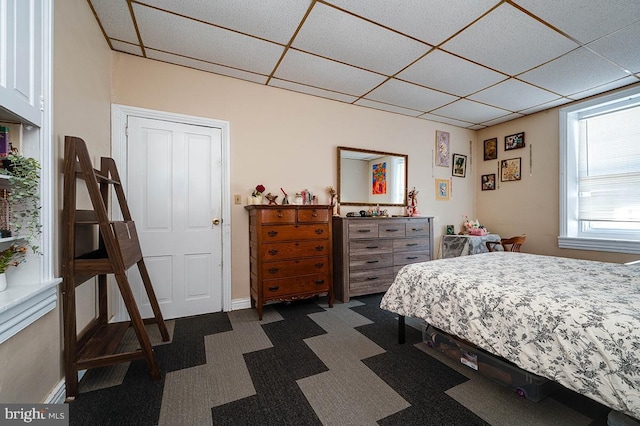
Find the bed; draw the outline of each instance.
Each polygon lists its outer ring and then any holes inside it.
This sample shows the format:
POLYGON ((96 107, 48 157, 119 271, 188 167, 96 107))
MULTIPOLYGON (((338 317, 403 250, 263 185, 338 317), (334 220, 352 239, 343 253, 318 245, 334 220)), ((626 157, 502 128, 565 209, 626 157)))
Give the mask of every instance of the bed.
POLYGON ((404 323, 404 316, 418 318, 447 333, 461 338, 530 372, 550 379, 618 411, 640 419, 640 264, 626 265, 511 252, 493 252, 478 255, 419 263, 403 267, 382 299, 381 308, 398 314, 404 323))

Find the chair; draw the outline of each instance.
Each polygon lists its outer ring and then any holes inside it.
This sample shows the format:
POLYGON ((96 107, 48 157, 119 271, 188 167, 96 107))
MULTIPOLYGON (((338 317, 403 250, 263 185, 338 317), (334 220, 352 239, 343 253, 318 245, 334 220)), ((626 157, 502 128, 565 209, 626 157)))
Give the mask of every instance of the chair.
POLYGON ((521 246, 525 243, 526 235, 519 236, 513 237, 507 239, 503 238, 498 242, 486 242, 486 245, 489 252, 498 251, 503 251, 520 252, 521 246), (496 250, 496 246, 501 246, 503 250, 496 250))

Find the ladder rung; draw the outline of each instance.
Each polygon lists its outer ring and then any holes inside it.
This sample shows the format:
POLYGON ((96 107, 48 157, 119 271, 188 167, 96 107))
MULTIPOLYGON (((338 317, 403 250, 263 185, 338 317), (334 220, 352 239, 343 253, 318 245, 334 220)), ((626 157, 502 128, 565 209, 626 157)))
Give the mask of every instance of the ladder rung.
MULTIPOLYGON (((104 183, 116 185, 121 185, 120 181, 108 178, 107 176, 103 175, 101 171, 94 168, 93 172, 99 184, 100 183, 104 183)), ((81 166, 79 162, 80 161, 76 161, 76 165, 75 170, 77 178, 84 178, 81 166)))
POLYGON ((75 210, 75 223, 84 224, 97 224, 98 222, 96 214, 94 210, 75 210))

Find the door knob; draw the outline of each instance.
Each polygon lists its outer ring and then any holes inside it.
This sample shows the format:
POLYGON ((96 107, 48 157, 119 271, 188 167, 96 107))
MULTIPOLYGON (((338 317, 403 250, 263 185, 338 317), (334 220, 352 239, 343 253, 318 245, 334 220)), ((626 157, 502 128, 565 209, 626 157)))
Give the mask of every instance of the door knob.
POLYGON ((215 225, 219 225, 221 222, 221 220, 217 218, 216 218, 212 220, 212 224, 215 225))

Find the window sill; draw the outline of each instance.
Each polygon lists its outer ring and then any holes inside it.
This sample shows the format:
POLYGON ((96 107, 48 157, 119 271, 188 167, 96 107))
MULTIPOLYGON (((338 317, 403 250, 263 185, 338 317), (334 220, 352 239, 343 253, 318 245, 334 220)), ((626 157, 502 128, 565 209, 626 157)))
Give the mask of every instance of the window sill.
POLYGON ((23 285, 11 286, 6 290, 0 293, 0 343, 4 342, 55 308, 57 299, 57 285, 63 280, 59 279, 55 279, 50 281, 33 285, 23 285))
POLYGON ((588 238, 566 237, 558 237, 558 244, 559 248, 597 251, 635 254, 640 254, 640 242, 636 241, 588 238))

